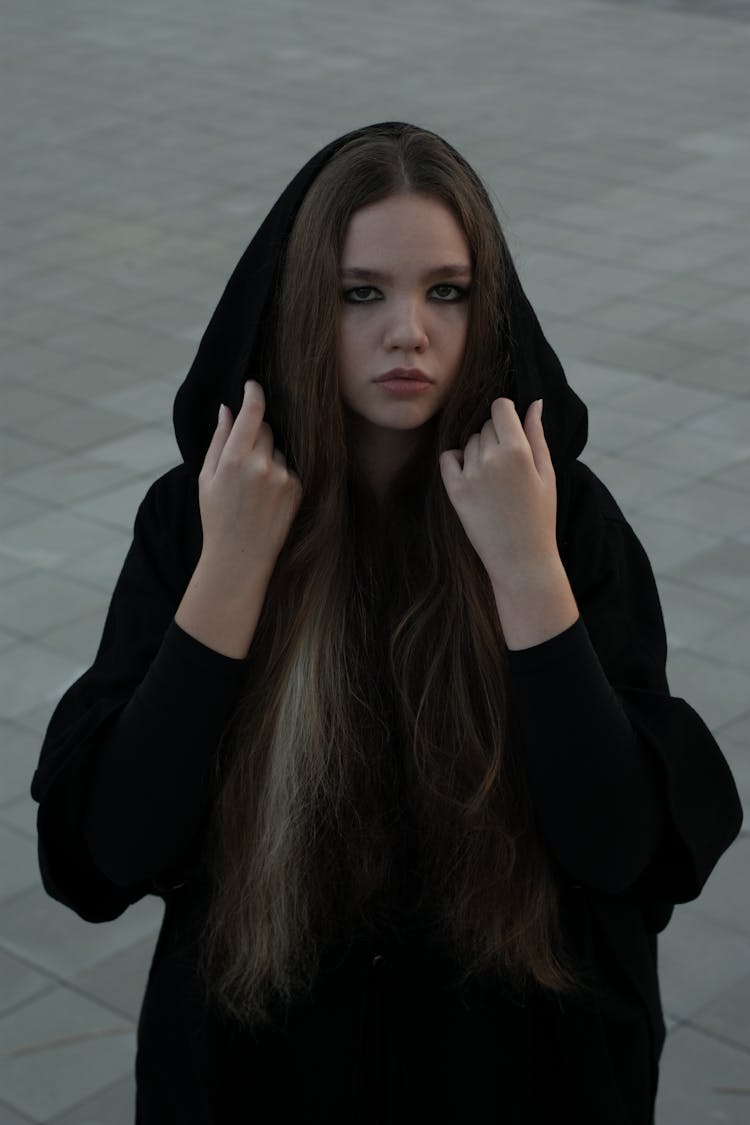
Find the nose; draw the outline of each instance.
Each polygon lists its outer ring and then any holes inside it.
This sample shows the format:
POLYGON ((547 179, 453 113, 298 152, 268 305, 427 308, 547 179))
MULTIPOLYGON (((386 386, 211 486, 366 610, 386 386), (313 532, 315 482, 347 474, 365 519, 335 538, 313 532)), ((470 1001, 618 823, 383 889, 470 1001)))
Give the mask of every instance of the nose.
POLYGON ((419 306, 418 301, 405 300, 394 305, 392 314, 386 327, 384 343, 387 350, 399 349, 406 352, 423 350, 427 345, 429 341, 425 325, 425 313, 419 306))

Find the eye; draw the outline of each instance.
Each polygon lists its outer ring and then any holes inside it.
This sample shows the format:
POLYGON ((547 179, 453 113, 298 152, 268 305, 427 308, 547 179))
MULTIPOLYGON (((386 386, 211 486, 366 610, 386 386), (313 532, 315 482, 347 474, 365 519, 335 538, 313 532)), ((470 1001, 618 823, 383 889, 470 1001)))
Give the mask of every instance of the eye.
MULTIPOLYGON (((452 303, 461 301, 468 297, 469 289, 461 286, 450 284, 440 284, 432 287, 436 300, 440 303, 452 303)), ((343 291, 344 300, 353 303, 370 303, 374 300, 382 299, 382 295, 375 297, 368 297, 367 294, 379 294, 379 290, 372 286, 363 286, 343 291)))
POLYGON ((438 301, 446 303, 463 300, 468 295, 469 289, 451 284, 441 284, 433 287, 433 290, 436 294, 438 301), (453 292, 454 296, 437 296, 437 290, 449 290, 453 292))
POLYGON ((379 291, 371 286, 365 286, 343 291, 344 299, 352 303, 370 303, 371 298, 362 297, 361 294, 376 293, 379 291))

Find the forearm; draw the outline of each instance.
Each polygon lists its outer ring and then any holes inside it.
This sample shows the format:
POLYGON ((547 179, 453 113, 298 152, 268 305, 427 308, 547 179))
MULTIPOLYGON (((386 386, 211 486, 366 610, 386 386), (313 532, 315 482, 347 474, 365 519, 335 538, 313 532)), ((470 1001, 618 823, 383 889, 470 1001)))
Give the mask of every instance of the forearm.
POLYGON ((270 579, 270 573, 255 571, 244 573, 222 563, 214 562, 201 556, 175 615, 176 624, 193 638, 221 655, 236 659, 243 659, 248 653, 262 609, 270 579))
POLYGON ((512 651, 522 650, 542 643, 560 634, 577 620, 579 612, 571 586, 561 560, 554 560, 539 575, 532 575, 526 572, 515 577, 510 575, 503 584, 493 584, 497 607, 507 647, 512 651))
POLYGON ((143 681, 119 717, 100 749, 88 799, 84 831, 89 851, 100 870, 118 885, 131 886, 153 879, 181 863, 207 811, 214 754, 241 687, 244 663, 211 650, 180 629, 175 622, 167 631, 163 643, 143 681))
MULTIPOLYGON (((560 602, 551 607, 543 589, 537 588, 538 598, 527 601, 521 589, 511 611, 505 594, 500 610, 503 629, 509 622, 509 665, 532 792, 544 832, 563 867, 576 880, 613 893, 629 885, 646 865, 656 845, 663 818, 655 769, 646 748, 639 740, 618 697, 606 678, 570 591, 569 598, 561 584, 556 587, 560 602)), ((556 588, 551 578, 548 591, 556 588)))

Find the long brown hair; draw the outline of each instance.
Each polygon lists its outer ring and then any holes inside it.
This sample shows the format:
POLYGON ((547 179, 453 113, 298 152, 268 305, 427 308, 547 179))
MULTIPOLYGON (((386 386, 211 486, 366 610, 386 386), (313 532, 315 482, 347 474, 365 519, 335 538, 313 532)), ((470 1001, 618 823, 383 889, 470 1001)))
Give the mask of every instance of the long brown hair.
POLYGON ((274 571, 247 662, 246 686, 218 760, 210 840, 212 896, 201 938, 201 974, 209 994, 225 1012, 251 1025, 265 1024, 273 1006, 310 990, 325 945, 354 925, 385 924, 405 863, 404 841, 411 838, 414 901, 463 969, 462 982, 487 971, 510 983, 562 990, 572 983, 562 947, 554 867, 540 835, 524 776, 507 670, 507 652, 490 582, 443 488, 437 456, 444 449, 461 448, 489 417, 491 401, 508 386, 509 356, 507 313, 507 246, 486 190, 472 168, 448 143, 431 133, 409 125, 396 134, 371 132, 344 145, 319 174, 304 198, 285 248, 257 375, 270 398, 283 403, 284 432, 275 437, 302 480, 303 499, 274 571), (340 393, 336 354, 340 299, 339 262, 348 220, 361 207, 405 190, 438 199, 452 210, 467 238, 474 272, 465 356, 450 398, 430 422, 382 508, 357 471, 340 393))

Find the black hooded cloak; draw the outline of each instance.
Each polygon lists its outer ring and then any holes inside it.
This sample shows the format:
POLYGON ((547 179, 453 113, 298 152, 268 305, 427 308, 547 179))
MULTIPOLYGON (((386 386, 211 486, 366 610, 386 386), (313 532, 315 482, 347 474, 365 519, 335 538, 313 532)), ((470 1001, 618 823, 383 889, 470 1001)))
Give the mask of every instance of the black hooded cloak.
MULTIPOLYGON (((653 573, 643 548, 607 488, 579 459, 587 438, 587 409, 570 386, 512 269, 510 395, 522 420, 532 400, 544 397, 544 431, 557 477, 557 544, 581 614, 573 626, 543 644, 508 654, 533 797, 560 876, 565 941, 589 984, 581 994, 560 999, 539 991, 519 998, 495 981, 452 991, 450 964, 417 923, 389 933, 358 932, 326 954, 313 994, 263 1034, 248 1034, 203 1004, 190 946, 206 904, 206 887, 196 873, 205 823, 209 765, 241 685, 243 662, 217 654, 182 631, 172 620, 202 549, 197 477, 223 401, 237 414, 247 373, 264 384, 252 361, 269 308, 276 267, 301 201, 317 173, 343 144, 364 132, 399 130, 401 123, 385 123, 342 136, 313 156, 282 193, 233 272, 175 400, 174 425, 183 462, 151 485, 135 518, 133 540, 117 583, 92 667, 67 690, 52 716, 31 788, 38 812, 40 870, 47 893, 92 923, 112 920, 145 894, 162 896, 166 908, 139 1020, 136 1121, 144 1125, 303 1121, 310 1123, 556 1121, 588 1125, 646 1125, 652 1119, 664 1029, 656 968, 656 935, 668 923, 674 904, 696 899, 717 860, 741 829, 741 807, 727 763, 700 715, 667 687, 665 626, 653 573)), ((267 393, 266 417, 278 442, 284 419, 267 393)))

